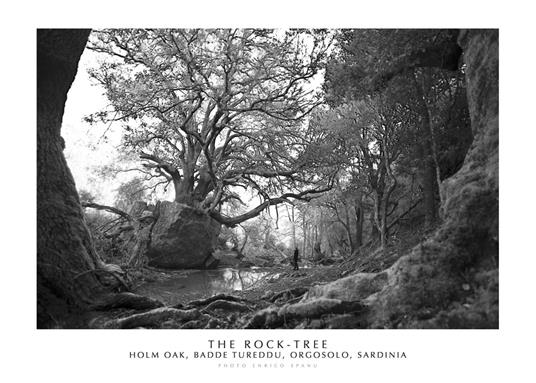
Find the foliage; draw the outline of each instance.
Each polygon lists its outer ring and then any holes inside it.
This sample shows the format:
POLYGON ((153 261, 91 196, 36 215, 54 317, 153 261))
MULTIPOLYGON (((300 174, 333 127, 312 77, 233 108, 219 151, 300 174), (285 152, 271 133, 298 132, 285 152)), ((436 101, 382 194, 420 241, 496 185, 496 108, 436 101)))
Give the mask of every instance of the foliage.
POLYGON ((132 203, 136 201, 142 200, 146 197, 147 193, 146 187, 145 183, 143 179, 139 177, 135 177, 119 186, 116 191, 115 204, 116 207, 124 211, 128 211, 132 203))
POLYGON ((324 31, 278 31, 250 29, 180 30, 146 30, 104 30, 93 34, 90 49, 107 55, 99 68, 89 73, 105 88, 111 109, 88 116, 88 121, 119 121, 124 125, 123 148, 128 152, 138 154, 143 163, 142 171, 151 178, 161 179, 160 184, 174 184, 176 201, 206 208, 217 220, 232 225, 256 215, 265 208, 289 198, 301 198, 329 187, 331 171, 324 169, 315 170, 311 165, 316 141, 307 137, 305 119, 321 102, 321 94, 309 83, 315 79, 325 62, 331 41, 330 34, 324 31), (219 207, 230 198, 237 198, 236 188, 252 190, 258 194, 263 202, 251 213, 232 220, 219 216, 219 207))

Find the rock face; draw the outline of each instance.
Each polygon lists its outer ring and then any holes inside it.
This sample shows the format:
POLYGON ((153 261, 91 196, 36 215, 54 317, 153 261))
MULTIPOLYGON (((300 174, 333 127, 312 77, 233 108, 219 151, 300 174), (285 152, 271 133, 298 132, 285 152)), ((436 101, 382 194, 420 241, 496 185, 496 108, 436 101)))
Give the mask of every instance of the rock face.
POLYGON ((206 259, 210 256, 216 244, 219 225, 206 214, 199 210, 186 205, 173 202, 163 201, 155 211, 156 221, 152 227, 151 236, 146 255, 151 266, 176 269, 189 268, 202 268, 206 259))
POLYGON ((379 291, 384 287, 388 278, 386 271, 381 273, 361 273, 349 276, 324 285, 316 286, 312 287, 307 293, 303 300, 305 301, 313 298, 320 297, 334 299, 338 299, 344 301, 353 301, 362 300, 379 291))
POLYGON ((388 284, 377 296, 374 302, 375 318, 373 326, 380 327, 480 328, 498 328, 498 70, 498 30, 472 30, 461 33, 459 42, 464 51, 464 58, 466 66, 467 94, 474 140, 460 171, 443 184, 447 199, 442 207, 444 222, 433 238, 414 249, 392 266, 388 273, 389 277, 388 284))
MULTIPOLYGON (((466 67, 467 94, 474 140, 461 169, 442 184, 446 198, 442 207, 443 223, 429 240, 417 246, 381 274, 359 274, 344 278, 323 286, 312 287, 300 304, 307 303, 308 307, 320 307, 328 300, 339 300, 349 302, 361 302, 367 305, 367 314, 352 315, 365 321, 364 327, 383 328, 498 328, 498 93, 498 30, 470 30, 460 33, 459 44, 463 48, 466 67)), ((262 319, 275 315, 271 312, 266 312, 262 319)))

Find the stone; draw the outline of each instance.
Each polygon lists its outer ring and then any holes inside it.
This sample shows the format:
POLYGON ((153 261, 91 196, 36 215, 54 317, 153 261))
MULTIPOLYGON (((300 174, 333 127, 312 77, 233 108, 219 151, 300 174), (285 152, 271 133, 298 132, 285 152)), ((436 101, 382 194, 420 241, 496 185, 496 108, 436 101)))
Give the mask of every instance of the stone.
POLYGON ((341 304, 341 301, 336 299, 320 298, 308 301, 304 303, 301 303, 286 305, 280 308, 277 315, 284 317, 317 318, 323 314, 333 312, 334 309, 341 304))
POLYGON ((149 266, 174 269, 193 268, 203 268, 206 260, 212 253, 216 245, 220 225, 204 212, 180 203, 164 201, 160 205, 155 215, 157 219, 152 229, 150 242, 146 253, 149 266))
POLYGON ((355 301, 364 299, 374 293, 379 292, 386 284, 388 279, 386 271, 381 273, 362 273, 351 275, 327 284, 314 286, 309 290, 303 299, 303 301, 309 300, 320 297, 333 299, 337 299, 345 301, 355 301))

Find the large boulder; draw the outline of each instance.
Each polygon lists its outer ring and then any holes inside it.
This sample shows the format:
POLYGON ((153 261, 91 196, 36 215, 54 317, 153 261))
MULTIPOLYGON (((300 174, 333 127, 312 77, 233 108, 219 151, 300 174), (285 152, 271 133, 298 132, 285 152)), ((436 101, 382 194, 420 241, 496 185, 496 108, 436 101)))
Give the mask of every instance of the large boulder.
POLYGON ((180 203, 163 201, 155 211, 156 220, 152 228, 150 241, 146 254, 149 265, 157 267, 177 269, 188 268, 202 268, 206 260, 212 253, 217 241, 220 225, 204 212, 180 203))

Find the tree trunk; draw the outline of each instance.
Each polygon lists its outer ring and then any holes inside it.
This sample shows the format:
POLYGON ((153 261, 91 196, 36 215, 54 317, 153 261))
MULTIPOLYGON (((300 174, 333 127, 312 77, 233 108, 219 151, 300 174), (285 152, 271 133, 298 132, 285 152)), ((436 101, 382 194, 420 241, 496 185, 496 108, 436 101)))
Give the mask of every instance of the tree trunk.
POLYGON ((304 211, 302 226, 303 234, 303 243, 302 254, 306 255, 306 251, 307 237, 308 224, 307 226, 305 213, 304 211))
POLYGON ((420 114, 422 119, 422 123, 420 131, 423 137, 421 151, 423 158, 422 178, 423 196, 425 212, 425 227, 429 228, 433 227, 437 220, 438 216, 438 204, 436 199, 439 194, 440 182, 439 168, 433 133, 433 129, 430 111, 426 100, 424 82, 419 83, 414 69, 413 76, 416 92, 420 99, 420 114))
MULTIPOLYGON (((443 200, 441 184, 441 174, 439 162, 439 157, 436 139, 434 129, 434 123, 431 109, 429 103, 424 95, 425 87, 431 88, 431 83, 432 79, 431 68, 425 68, 424 76, 422 83, 423 104, 425 109, 425 124, 428 129, 428 136, 430 144, 430 150, 434 166, 437 191, 439 199, 439 205, 443 204, 443 200)), ((437 100, 433 100, 432 102, 437 102, 437 100)))
POLYGON ((436 199, 437 191, 436 173, 435 167, 430 155, 425 155, 424 161, 424 167, 422 171, 423 200, 425 213, 425 227, 429 228, 433 227, 437 220, 438 214, 438 207, 436 199))
POLYGON ((370 217, 371 231, 371 240, 374 241, 379 238, 379 231, 374 218, 374 213, 371 213, 370 217))
POLYGON ((355 224, 356 228, 355 243, 355 247, 358 248, 363 245, 363 222, 364 214, 362 202, 362 192, 358 190, 354 207, 356 218, 355 224))
POLYGON ((185 204, 189 206, 193 206, 193 184, 190 179, 185 177, 186 178, 176 179, 174 177, 173 181, 175 193, 175 202, 185 204))
POLYGON ((295 207, 293 204, 291 209, 292 213, 292 230, 293 244, 295 249, 297 249, 296 234, 295 215, 295 207))
POLYGON ((285 205, 287 211, 287 215, 289 220, 291 224, 291 228, 292 238, 293 248, 297 248, 296 234, 295 213, 295 206, 291 204, 291 208, 289 211, 288 205, 285 205))
POLYGON ((380 243, 381 248, 384 252, 386 250, 387 242, 387 202, 389 201, 384 201, 382 208, 382 213, 380 219, 379 225, 380 243))
POLYGON ((89 30, 37 30, 37 237, 37 327, 65 326, 64 320, 70 310, 83 308, 93 301, 103 290, 103 286, 99 280, 96 271, 102 263, 95 250, 83 215, 74 181, 63 154, 64 142, 60 134, 62 120, 67 93, 76 75, 78 62, 87 41, 89 30))
POLYGON ((315 257, 314 250, 317 239, 317 227, 315 223, 313 231, 311 234, 311 249, 310 258, 311 260, 315 260, 315 257))

